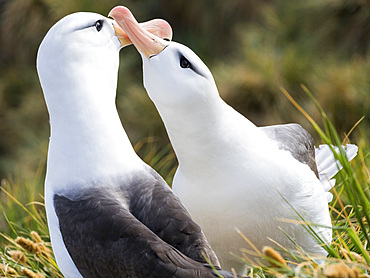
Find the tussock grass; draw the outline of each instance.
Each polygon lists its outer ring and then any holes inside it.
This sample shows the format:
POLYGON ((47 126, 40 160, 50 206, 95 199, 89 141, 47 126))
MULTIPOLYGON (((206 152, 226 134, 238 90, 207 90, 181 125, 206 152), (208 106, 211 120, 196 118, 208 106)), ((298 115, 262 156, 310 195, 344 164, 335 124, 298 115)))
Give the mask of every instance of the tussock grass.
POLYGON ((8 198, 3 197, 0 204, 0 208, 4 209, 4 207, 14 209, 9 214, 4 210, 2 220, 5 220, 8 225, 8 231, 0 233, 0 277, 24 277, 37 278, 50 277, 57 278, 62 276, 56 264, 51 247, 47 226, 45 212, 43 203, 39 202, 30 202, 24 205, 17 200, 17 196, 13 195, 14 192, 20 193, 16 187, 21 185, 15 184, 10 184, 7 180, 2 180, 1 194, 8 198))
MULTIPOLYGON (((330 255, 326 257, 309 254, 296 245, 296 250, 287 250, 277 242, 271 241, 271 245, 261 250, 253 249, 253 243, 248 240, 247 235, 240 234, 246 241, 238 258, 247 265, 247 275, 251 277, 327 277, 331 278, 340 277, 370 277, 370 249, 369 245, 370 233, 369 225, 370 219, 370 173, 368 165, 370 160, 369 149, 369 140, 363 135, 356 144, 359 148, 357 157, 349 164, 343 151, 336 153, 332 148, 335 158, 339 160, 343 168, 335 177, 337 181, 336 185, 332 190, 334 197, 329 205, 333 227, 333 239, 330 246, 324 246, 330 255), (248 260, 247 254, 258 254, 261 260, 256 262, 248 260), (293 260, 288 260, 280 255, 279 250, 285 250, 293 260)), ((0 262, 0 277, 62 277, 55 262, 50 244, 42 196, 43 176, 44 165, 42 165, 36 170, 34 179, 26 181, 11 179, 5 179, 1 180, 0 197, 0 232, 0 262)), ((145 161, 157 170, 170 184, 177 165, 176 160, 170 146, 163 149, 158 148, 153 138, 148 138, 137 143, 135 149, 145 161)), ((312 119, 284 88, 283 92, 294 105, 310 122, 322 139, 323 143, 333 146, 338 146, 349 142, 350 133, 340 136, 324 111, 306 87, 302 86, 304 90, 315 105, 321 116, 322 121, 320 125, 312 119)), ((316 223, 307 223, 303 218, 295 220, 303 225, 317 239, 318 243, 323 244, 318 235, 314 234, 312 227, 316 223)), ((355 125, 361 125, 361 118, 355 125)))

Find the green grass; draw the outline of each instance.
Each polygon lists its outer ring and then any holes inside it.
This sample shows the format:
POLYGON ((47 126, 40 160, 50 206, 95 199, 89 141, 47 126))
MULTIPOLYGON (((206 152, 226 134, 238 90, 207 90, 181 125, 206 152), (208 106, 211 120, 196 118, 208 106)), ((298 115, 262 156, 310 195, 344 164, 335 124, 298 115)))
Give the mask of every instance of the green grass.
MULTIPOLYGON (((238 257, 248 265, 248 276, 257 277, 369 277, 370 269, 369 227, 370 217, 370 205, 369 142, 364 134, 357 142, 351 142, 358 145, 359 149, 357 157, 349 164, 343 152, 338 153, 334 152, 335 157, 342 163, 343 169, 336 175, 337 183, 332 191, 334 198, 329 205, 333 226, 333 240, 330 246, 325 246, 329 253, 327 258, 319 257, 307 253, 298 246, 296 250, 289 251, 291 256, 296 261, 289 264, 276 253, 258 250, 251 250, 248 238, 238 257), (249 261, 246 255, 251 252, 260 252, 261 259, 260 264, 249 261), (333 276, 328 272, 336 270, 343 274, 347 272, 347 276, 333 276), (320 259, 325 264, 317 264, 320 259)), ((0 232, 0 266, 0 276, 11 277, 62 277, 56 265, 50 245, 42 196, 43 188, 44 165, 42 163, 35 171, 34 178, 22 181, 20 173, 16 179, 9 178, 1 180, 0 201, 0 232), (19 258, 20 254, 24 254, 25 260, 19 258)), ((176 160, 170 146, 159 150, 154 139, 149 138, 136 143, 135 149, 147 163, 154 167, 170 184, 176 168, 176 160)), ((328 117, 309 91, 303 87, 321 115, 322 123, 315 122, 291 97, 285 89, 283 92, 311 123, 322 139, 323 143, 336 146, 348 143, 349 133, 340 137, 328 117)), ((302 219, 297 219, 316 237, 312 229, 313 223, 307 223, 302 219)), ((271 241, 271 247, 276 250, 285 248, 277 243, 271 241)), ((357 124, 361 128, 361 121, 357 124)))

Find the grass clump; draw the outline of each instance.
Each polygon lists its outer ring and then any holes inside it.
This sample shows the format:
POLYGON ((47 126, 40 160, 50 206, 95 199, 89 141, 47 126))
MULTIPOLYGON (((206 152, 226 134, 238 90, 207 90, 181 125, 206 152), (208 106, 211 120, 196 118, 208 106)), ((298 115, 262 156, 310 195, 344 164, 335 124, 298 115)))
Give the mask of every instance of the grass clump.
POLYGON ((9 182, 8 180, 3 180, 0 190, 2 196, 0 204, 0 208, 4 210, 1 218, 8 226, 5 232, 0 232, 0 277, 5 277, 54 278, 63 277, 56 264, 51 247, 47 226, 44 207, 42 202, 28 202, 24 206, 17 198, 23 198, 24 193, 17 188, 19 184, 9 182), (15 210, 7 212, 4 208, 15 210), (19 196, 13 195, 15 193, 19 194, 19 196))
POLYGON ((55 261, 51 247, 48 234, 40 236, 35 230, 27 234, 27 231, 18 231, 21 235, 14 239, 3 233, 0 233, 1 237, 6 240, 6 244, 0 247, 0 258, 2 262, 0 265, 0 277, 17 277, 44 278, 48 277, 53 278, 63 277, 58 268, 55 261))

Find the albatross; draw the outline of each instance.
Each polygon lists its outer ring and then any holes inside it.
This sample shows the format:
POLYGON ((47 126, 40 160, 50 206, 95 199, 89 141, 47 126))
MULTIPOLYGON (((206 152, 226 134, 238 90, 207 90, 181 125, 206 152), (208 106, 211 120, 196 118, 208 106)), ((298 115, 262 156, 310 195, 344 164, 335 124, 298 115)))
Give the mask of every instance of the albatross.
MULTIPOLYGON (((123 30, 112 20, 96 13, 76 13, 64 17, 49 30, 39 48, 37 59, 37 70, 49 113, 51 133, 48 152, 45 186, 45 204, 52 246, 58 266, 65 277, 216 277, 216 273, 206 262, 204 255, 219 270, 219 262, 200 228, 192 219, 187 211, 160 175, 141 160, 133 150, 116 110, 115 101, 120 49, 130 42, 123 30)), ((171 39, 172 31, 168 23, 162 20, 154 20, 141 26, 161 37, 171 39)), ((233 277, 231 273, 220 271, 224 277, 233 277)))
MULTIPOLYGON (((240 271, 244 266, 231 256, 230 252, 238 254, 239 248, 249 246, 235 230, 236 226, 260 251, 264 245, 272 245, 271 238, 291 251, 295 247, 291 239, 307 252, 325 256, 327 252, 318 243, 297 221, 284 221, 300 219, 296 212, 308 222, 319 225, 312 227, 325 243, 330 244, 332 234, 328 203, 331 195, 328 191, 333 184, 330 180, 339 169, 329 148, 322 147, 316 151, 320 154, 316 162, 314 144, 312 136, 298 124, 293 124, 258 127, 223 101, 219 94, 213 76, 208 68, 194 52, 184 45, 159 39, 153 40, 148 32, 140 27, 127 7, 117 6, 109 13, 125 31, 141 55, 143 63, 143 82, 149 96, 154 103, 163 121, 179 163, 172 185, 174 191, 201 227, 225 269, 236 268, 240 271)), ((357 147, 353 145, 347 145, 347 155, 350 160, 356 155, 357 147)))

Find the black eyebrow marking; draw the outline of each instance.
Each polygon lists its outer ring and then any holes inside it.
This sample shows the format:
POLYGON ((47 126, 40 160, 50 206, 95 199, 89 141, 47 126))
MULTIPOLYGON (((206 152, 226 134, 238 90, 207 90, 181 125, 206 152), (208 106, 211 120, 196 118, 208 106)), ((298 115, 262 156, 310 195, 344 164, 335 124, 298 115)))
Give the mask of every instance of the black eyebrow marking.
POLYGON ((100 20, 105 21, 104 18, 102 18, 100 19, 94 20, 93 22, 88 25, 83 26, 79 27, 78 26, 75 30, 74 28, 74 31, 78 31, 90 28, 95 26, 96 22, 100 20))
POLYGON ((186 60, 188 60, 190 64, 190 67, 189 68, 193 70, 195 72, 201 76, 205 78, 208 78, 195 66, 194 65, 188 58, 179 51, 178 52, 178 56, 180 60, 183 56, 186 60))

